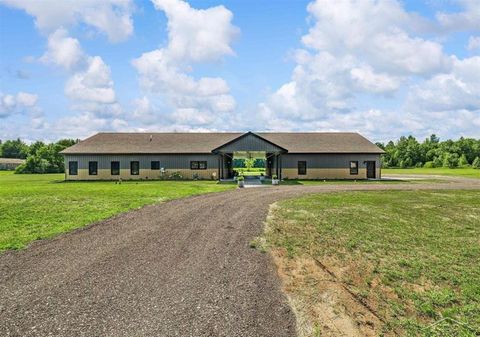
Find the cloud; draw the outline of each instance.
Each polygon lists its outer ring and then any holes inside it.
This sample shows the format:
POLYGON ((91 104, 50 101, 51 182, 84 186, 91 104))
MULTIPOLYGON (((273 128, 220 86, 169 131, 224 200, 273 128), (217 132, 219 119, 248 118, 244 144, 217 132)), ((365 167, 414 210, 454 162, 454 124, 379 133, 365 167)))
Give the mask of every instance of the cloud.
POLYGON ((216 61, 225 55, 233 55, 234 53, 230 45, 232 41, 239 33, 239 29, 231 24, 233 17, 233 13, 223 6, 212 7, 207 9, 199 10, 193 8, 186 2, 178 0, 152 0, 156 8, 165 12, 168 20, 168 28, 169 42, 167 51, 169 59, 175 59, 177 62, 181 60, 188 62, 197 62, 216 61))
POLYGON ((463 10, 459 12, 454 13, 450 13, 440 12, 436 14, 436 18, 444 30, 451 32, 462 31, 476 31, 480 30, 480 3, 476 0, 457 0, 456 2, 461 6, 463 10))
POLYGON ((78 40, 69 36, 67 30, 63 28, 59 28, 48 37, 48 47, 47 52, 39 59, 43 62, 58 65, 68 70, 72 70, 82 64, 85 60, 86 56, 83 51, 78 40))
POLYGON ((38 100, 38 95, 24 92, 19 92, 16 94, 6 94, 0 93, 0 118, 4 118, 8 117, 13 114, 31 110, 35 110, 38 100))
POLYGON ((88 66, 85 71, 81 71, 74 74, 68 81, 65 87, 65 92, 68 97, 74 100, 88 102, 92 102, 102 104, 112 104, 116 102, 115 92, 113 88, 113 82, 111 79, 110 69, 103 61, 101 57, 97 56, 88 58, 88 66))
POLYGON ((39 30, 49 35, 60 27, 66 27, 83 23, 93 28, 102 33, 106 34, 110 41, 117 42, 125 40, 133 34, 133 22, 131 17, 133 10, 133 6, 131 0, 104 0, 100 1, 96 0, 68 1, 46 0, 39 1, 31 0, 0 0, 0 2, 8 6, 26 11, 28 14, 35 17, 35 23, 39 30))
POLYGON ((471 36, 469 39, 467 47, 467 49, 472 51, 473 50, 480 49, 480 36, 471 36))
POLYGON ((437 40, 426 39, 422 33, 431 30, 434 23, 405 10, 397 0, 380 1, 368 0, 360 1, 346 0, 334 3, 317 0, 307 6, 312 26, 301 39, 304 47, 294 52, 293 60, 295 64, 290 80, 268 95, 258 106, 263 123, 271 130, 318 130, 333 131, 348 130, 361 132, 376 139, 386 139, 408 133, 422 135, 432 132, 450 135, 455 131, 478 135, 480 83, 477 58, 461 59, 445 54, 443 47, 437 40))
POLYGON ((200 127, 224 122, 229 113, 233 112, 236 106, 235 100, 230 94, 230 89, 226 81, 218 77, 203 77, 196 79, 189 74, 194 64, 208 62, 218 62, 225 56, 234 54, 231 44, 240 31, 232 24, 233 14, 223 6, 218 6, 200 10, 192 8, 188 3, 178 0, 153 0, 155 7, 165 12, 168 20, 168 44, 163 48, 144 53, 132 62, 140 77, 140 84, 143 89, 152 94, 162 96, 167 104, 174 111, 166 117, 170 124, 200 127))

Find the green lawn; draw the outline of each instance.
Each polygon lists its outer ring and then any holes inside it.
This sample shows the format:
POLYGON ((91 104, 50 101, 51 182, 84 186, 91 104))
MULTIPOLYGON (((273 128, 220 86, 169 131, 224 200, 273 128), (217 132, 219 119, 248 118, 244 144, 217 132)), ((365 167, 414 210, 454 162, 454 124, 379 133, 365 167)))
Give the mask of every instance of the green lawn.
POLYGON ((0 250, 22 248, 32 240, 47 238, 112 216, 121 212, 140 207, 144 205, 196 194, 227 190, 236 186, 218 184, 214 181, 157 181, 125 182, 118 184, 111 182, 63 182, 63 174, 23 175, 16 175, 10 172, 0 171, 0 250))
MULTIPOLYGON (((272 251, 284 251, 284 261, 302 261, 306 256, 315 258, 337 271, 338 280, 373 308, 386 323, 382 328, 384 335, 431 336, 476 336, 473 331, 459 326, 449 321, 442 322, 435 331, 427 326, 443 317, 453 318, 480 331, 480 191, 399 191, 343 192, 327 194, 320 194, 284 201, 272 208, 265 234, 266 248, 272 251)), ((321 294, 315 292, 315 284, 321 284, 321 280, 315 280, 315 275, 307 275, 294 286, 288 288, 291 295, 315 306, 314 298, 320 298, 321 294)))
POLYGON ((382 168, 382 175, 395 174, 399 174, 406 175, 410 174, 415 175, 437 175, 454 176, 458 176, 472 178, 476 178, 480 179, 480 169, 466 168, 457 168, 453 169, 447 168, 416 168, 398 169, 394 169, 382 168))

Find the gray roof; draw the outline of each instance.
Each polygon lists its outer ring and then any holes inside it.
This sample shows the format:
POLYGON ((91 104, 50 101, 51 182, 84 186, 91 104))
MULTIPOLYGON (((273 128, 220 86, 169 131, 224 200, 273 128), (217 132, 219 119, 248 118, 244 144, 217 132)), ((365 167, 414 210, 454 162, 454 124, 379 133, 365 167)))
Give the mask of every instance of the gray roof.
MULTIPOLYGON (((84 140, 62 151, 63 154, 138 154, 183 153, 209 153, 214 149, 243 135, 245 133, 175 133, 99 133, 84 140)), ((286 132, 259 132, 255 134, 283 148, 287 149, 289 153, 384 153, 381 149, 358 133, 334 132, 310 132, 306 133, 286 132)))

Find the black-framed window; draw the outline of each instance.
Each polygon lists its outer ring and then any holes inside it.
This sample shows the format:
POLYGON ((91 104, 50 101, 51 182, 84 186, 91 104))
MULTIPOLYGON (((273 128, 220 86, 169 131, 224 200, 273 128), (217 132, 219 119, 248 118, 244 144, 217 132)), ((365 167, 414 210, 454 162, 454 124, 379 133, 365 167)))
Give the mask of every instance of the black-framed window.
POLYGON ((69 175, 78 175, 78 162, 76 161, 69 161, 69 175))
POLYGON ((151 161, 151 170, 160 170, 160 162, 158 161, 151 161))
POLYGON ((307 173, 307 162, 305 161, 298 161, 297 168, 298 166, 298 175, 306 175, 307 173))
POLYGON ((350 175, 358 175, 358 161, 350 161, 350 175))
POLYGON ((120 162, 118 161, 112 161, 111 164, 111 175, 120 175, 120 162))
POLYGON ((98 173, 98 162, 96 161, 89 161, 89 175, 97 175, 98 173))
POLYGON ((190 161, 190 166, 191 170, 206 170, 207 168, 207 161, 190 161))
POLYGON ((139 161, 131 161, 130 164, 130 171, 131 175, 139 175, 139 161))

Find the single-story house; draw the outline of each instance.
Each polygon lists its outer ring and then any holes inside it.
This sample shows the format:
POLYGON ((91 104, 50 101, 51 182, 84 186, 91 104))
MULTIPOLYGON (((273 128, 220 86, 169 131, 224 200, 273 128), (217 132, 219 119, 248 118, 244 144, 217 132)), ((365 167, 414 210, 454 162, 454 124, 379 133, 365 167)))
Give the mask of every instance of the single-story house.
POLYGON ((0 158, 0 170, 14 170, 19 166, 25 163, 25 160, 23 159, 11 158, 0 158))
POLYGON ((380 156, 384 151, 358 133, 293 132, 201 133, 175 133, 98 133, 62 151, 65 159, 65 180, 80 180, 157 179, 178 176, 188 179, 229 179, 233 177, 233 158, 252 157, 265 159, 266 176, 275 175, 282 179, 364 179, 381 177, 380 156))

